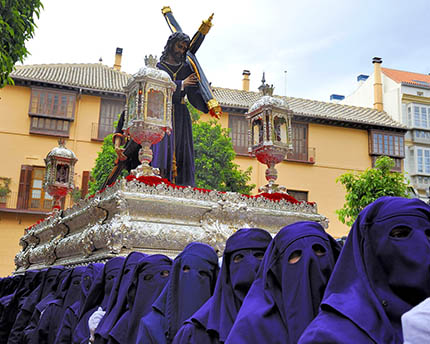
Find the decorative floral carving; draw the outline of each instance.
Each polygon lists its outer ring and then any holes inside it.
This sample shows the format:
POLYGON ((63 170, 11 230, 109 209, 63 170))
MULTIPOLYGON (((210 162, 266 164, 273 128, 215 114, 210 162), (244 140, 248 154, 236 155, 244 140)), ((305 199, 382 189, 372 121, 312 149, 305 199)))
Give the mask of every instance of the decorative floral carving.
POLYGON ((327 219, 317 213, 316 205, 303 202, 295 204, 283 200, 275 201, 262 197, 249 197, 235 193, 211 191, 187 187, 176 187, 162 183, 154 186, 147 185, 135 180, 127 182, 123 180, 90 199, 84 200, 70 208, 30 228, 20 241, 22 249, 15 257, 15 263, 19 272, 24 271, 28 268, 41 268, 55 263, 70 266, 86 264, 92 261, 102 261, 116 255, 124 255, 135 249, 150 253, 164 253, 173 257, 192 241, 206 242, 222 253, 226 239, 235 231, 242 227, 258 227, 265 228, 274 234, 284 225, 301 220, 319 221, 327 227, 327 219))

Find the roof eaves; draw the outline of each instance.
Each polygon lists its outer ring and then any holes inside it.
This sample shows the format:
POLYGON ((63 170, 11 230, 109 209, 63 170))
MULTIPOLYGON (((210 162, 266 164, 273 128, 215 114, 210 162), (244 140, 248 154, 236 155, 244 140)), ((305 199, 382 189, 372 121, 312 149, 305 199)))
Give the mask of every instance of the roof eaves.
POLYGON ((106 93, 111 94, 121 95, 125 95, 125 92, 116 91, 97 88, 90 88, 82 86, 70 84, 71 83, 61 83, 43 80, 38 79, 19 76, 13 76, 11 77, 15 80, 20 80, 24 81, 35 82, 49 85, 66 87, 71 89, 82 90, 90 92, 106 93))
POLYGON ((402 85, 413 87, 417 88, 430 89, 430 86, 425 85, 417 83, 408 82, 404 81, 402 81, 401 84, 402 85))

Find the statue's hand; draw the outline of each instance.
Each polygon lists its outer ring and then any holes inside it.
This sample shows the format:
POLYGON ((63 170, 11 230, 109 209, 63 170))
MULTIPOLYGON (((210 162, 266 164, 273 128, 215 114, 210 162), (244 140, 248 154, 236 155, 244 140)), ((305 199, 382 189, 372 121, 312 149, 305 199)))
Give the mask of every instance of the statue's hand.
POLYGON ((188 76, 188 77, 183 80, 183 86, 186 87, 193 86, 197 84, 199 80, 198 79, 197 75, 194 73, 193 73, 188 76))
POLYGON ((125 161, 127 158, 127 156, 123 154, 124 150, 125 149, 119 148, 115 148, 115 149, 117 156, 118 160, 121 161, 125 161))

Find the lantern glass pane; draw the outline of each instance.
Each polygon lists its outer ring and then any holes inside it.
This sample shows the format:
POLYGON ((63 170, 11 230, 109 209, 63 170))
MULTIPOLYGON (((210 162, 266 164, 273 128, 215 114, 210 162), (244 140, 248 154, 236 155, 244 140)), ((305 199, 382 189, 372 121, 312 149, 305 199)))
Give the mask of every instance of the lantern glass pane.
POLYGON ((286 121, 284 118, 280 117, 275 117, 274 123, 275 135, 275 140, 280 142, 287 143, 287 128, 286 121))
POLYGON ((147 102, 147 116, 153 118, 163 119, 164 117, 164 96, 163 92, 156 90, 153 89, 149 89, 148 93, 147 102))
POLYGON ((128 106, 128 117, 129 121, 136 119, 137 116, 136 111, 136 94, 137 93, 133 92, 131 93, 130 93, 127 106, 128 106))
POLYGON ((253 125, 253 145, 255 145, 259 143, 260 128, 258 124, 258 122, 254 122, 253 125))

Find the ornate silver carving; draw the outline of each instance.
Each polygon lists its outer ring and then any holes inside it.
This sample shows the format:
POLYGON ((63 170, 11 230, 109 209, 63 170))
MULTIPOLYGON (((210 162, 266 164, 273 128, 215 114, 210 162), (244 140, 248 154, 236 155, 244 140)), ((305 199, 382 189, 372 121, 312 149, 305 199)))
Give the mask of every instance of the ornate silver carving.
POLYGON ((123 179, 112 187, 90 199, 85 200, 37 225, 30 229, 21 239, 22 250, 14 257, 18 273, 30 268, 40 268, 54 264, 73 266, 94 261, 102 261, 116 255, 125 255, 133 249, 148 253, 163 253, 173 257, 192 241, 206 242, 222 253, 226 239, 235 231, 242 227, 258 227, 266 229, 274 235, 281 228, 290 223, 302 220, 317 221, 327 226, 327 219, 317 213, 317 205, 305 203, 294 204, 284 201, 274 201, 264 198, 247 197, 236 193, 204 192, 189 187, 177 188, 163 184, 150 186, 135 180, 128 182, 123 179))

